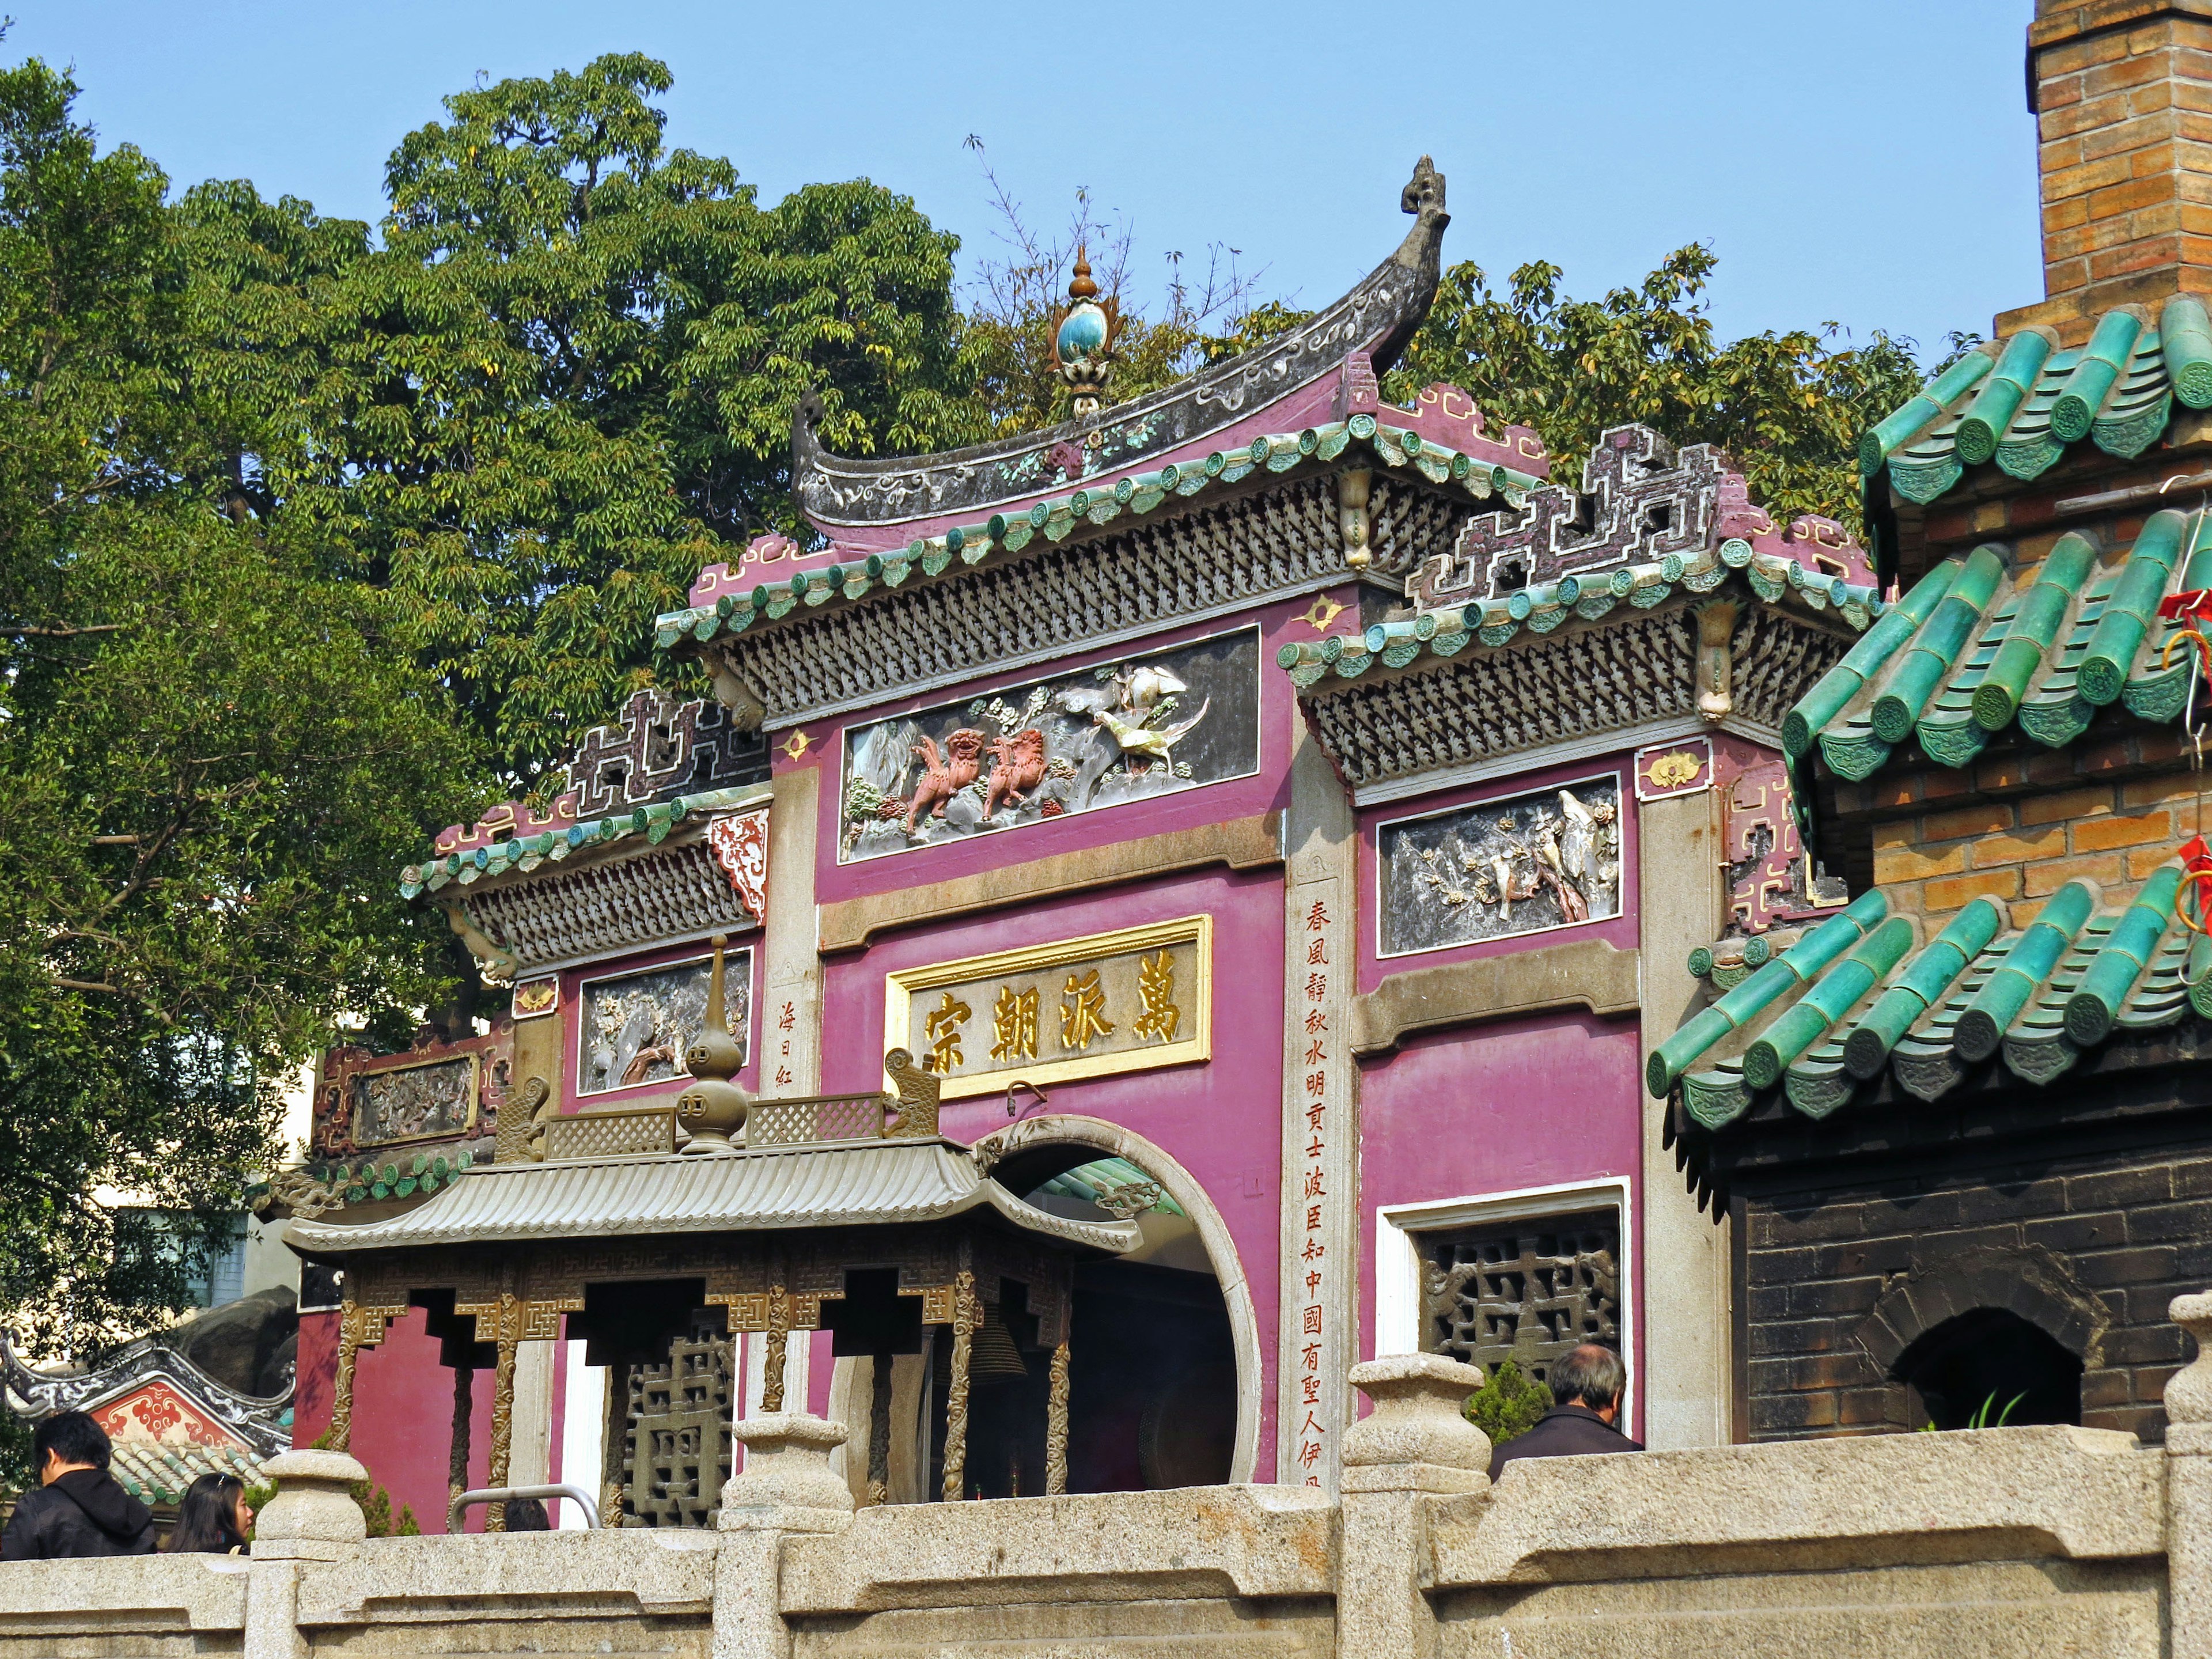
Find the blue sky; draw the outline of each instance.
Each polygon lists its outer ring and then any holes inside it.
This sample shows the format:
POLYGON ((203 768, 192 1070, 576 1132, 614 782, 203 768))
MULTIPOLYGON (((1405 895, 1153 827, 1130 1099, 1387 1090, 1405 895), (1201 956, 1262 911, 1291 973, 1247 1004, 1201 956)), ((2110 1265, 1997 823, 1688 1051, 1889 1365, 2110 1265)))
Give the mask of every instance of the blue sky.
POLYGON ((233 175, 352 217, 380 213, 382 161, 396 141, 476 76, 540 75, 611 50, 643 50, 672 65, 670 142, 731 157, 768 202, 807 181, 863 175, 905 193, 964 240, 963 263, 989 245, 995 223, 968 134, 980 135, 996 172, 1036 222, 1062 221, 1078 185, 1132 224, 1139 299, 1170 249, 1237 248, 1268 292, 1316 304, 1346 288, 1401 236, 1396 192, 1424 150, 1449 178, 1449 260, 1474 258, 1497 276, 1530 258, 1559 263, 1574 295, 1635 279, 1676 245, 1705 240, 1719 254, 1713 309, 1723 334, 1837 320, 1856 333, 1884 327, 1932 344, 1954 326, 1987 330, 1991 313, 2040 297, 2033 126, 2021 91, 2026 0, 1448 0, 1442 5, 939 4, 732 4, 290 0, 10 0, 16 21, 0 53, 73 64, 103 142, 136 141, 181 183, 233 175))

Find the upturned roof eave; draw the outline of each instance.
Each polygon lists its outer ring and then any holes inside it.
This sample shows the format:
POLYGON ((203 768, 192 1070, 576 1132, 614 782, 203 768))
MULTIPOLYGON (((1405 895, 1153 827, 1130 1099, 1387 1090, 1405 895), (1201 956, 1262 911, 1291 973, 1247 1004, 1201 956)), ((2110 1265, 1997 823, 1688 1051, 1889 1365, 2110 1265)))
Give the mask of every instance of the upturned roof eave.
POLYGON ((1197 451, 1262 410, 1326 394, 1325 381, 1354 353, 1366 353, 1378 373, 1389 368, 1426 318, 1441 277, 1441 236, 1449 222, 1443 178, 1424 156, 1401 195, 1401 207, 1416 220, 1399 247, 1343 295, 1274 339, 1165 387, 1051 428, 932 455, 845 459, 827 453, 814 437, 819 400, 804 398, 793 415, 793 495, 806 518, 831 539, 878 551, 960 520, 1030 502, 1057 467, 1049 459, 1062 445, 1094 452, 1102 474, 1157 465, 1182 450, 1197 451))
POLYGON ((1270 434, 1233 453, 1213 452, 1188 471, 1175 465, 1041 500, 1024 519, 998 516, 915 541, 902 550, 811 568, 775 583, 736 580, 712 599, 656 618, 656 641, 660 649, 692 653, 724 639, 830 607, 850 605, 914 581, 953 578, 992 559, 1020 554, 1034 546, 1091 539, 1131 519, 1145 519, 1166 507, 1207 501, 1237 485, 1268 475, 1304 477, 1356 453, 1359 459, 1407 480, 1461 491, 1472 501, 1496 501, 1517 508, 1526 491, 1544 481, 1540 477, 1436 442, 1388 418, 1406 411, 1388 409, 1296 431, 1270 434))

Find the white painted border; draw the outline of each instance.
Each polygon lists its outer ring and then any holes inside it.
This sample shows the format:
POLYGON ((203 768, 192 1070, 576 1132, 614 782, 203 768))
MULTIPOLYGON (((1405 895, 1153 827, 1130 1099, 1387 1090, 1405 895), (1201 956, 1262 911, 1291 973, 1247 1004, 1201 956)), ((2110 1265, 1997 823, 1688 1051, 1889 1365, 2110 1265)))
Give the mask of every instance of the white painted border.
POLYGON ((1546 785, 1530 786, 1524 782, 1515 791, 1376 822, 1372 827, 1374 932, 1371 944, 1376 961, 1381 962, 1469 948, 1621 921, 1626 915, 1626 878, 1627 868, 1625 823, 1630 789, 1619 771, 1598 772, 1546 785), (1616 910, 1612 915, 1517 930, 1500 935, 1391 951, 1383 950, 1385 855, 1382 841, 1386 831, 1402 825, 1420 823, 1479 811, 1607 780, 1609 776, 1616 789, 1616 823, 1622 854, 1617 880, 1616 910))
MULTIPOLYGON (((1142 797, 1071 815, 1078 818, 1179 798, 1181 794, 1254 778, 1264 769, 1267 757, 1266 695, 1270 659, 1264 626, 1256 619, 1243 628, 1234 627, 1159 645, 1153 648, 1121 653, 1121 663, 1139 655, 1163 655, 1249 633, 1254 638, 1255 652, 1254 760, 1249 769, 1162 795, 1142 797)), ((1087 672, 1085 668, 1075 667, 1040 673, 1036 672, 976 691, 967 698, 940 701, 898 714, 887 714, 860 723, 848 723, 840 728, 836 781, 837 824, 844 823, 844 787, 850 778, 850 748, 855 734, 892 721, 908 720, 960 704, 995 697, 1012 701, 1009 694, 1087 672)), ((950 841, 918 843, 862 858, 848 859, 840 849, 834 866, 839 870, 858 870, 912 854, 985 840, 1046 823, 1041 818, 950 841)), ((1117 665, 1110 656, 1090 665, 1095 668, 1117 665)), ((1162 630, 1155 627, 1132 637, 1131 643, 1162 630)))
POLYGON ((1620 1347, 1629 1376, 1620 1416, 1624 1423, 1632 1422, 1637 1386, 1636 1313, 1639 1297, 1632 1177, 1618 1176, 1375 1208, 1375 1356, 1421 1352, 1419 1261, 1413 1233, 1549 1216, 1611 1206, 1618 1213, 1620 1245, 1621 1315, 1620 1347))

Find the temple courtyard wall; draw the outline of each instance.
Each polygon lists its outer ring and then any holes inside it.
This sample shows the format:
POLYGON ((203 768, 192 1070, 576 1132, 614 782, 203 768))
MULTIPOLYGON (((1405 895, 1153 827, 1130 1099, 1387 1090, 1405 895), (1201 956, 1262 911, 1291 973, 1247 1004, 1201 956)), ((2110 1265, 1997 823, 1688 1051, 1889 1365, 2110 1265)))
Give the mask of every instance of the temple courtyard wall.
MULTIPOLYGON (((668 1654, 719 1659, 991 1653, 1012 1659, 1179 1654, 1623 1659, 1732 1653, 1974 1659, 2041 1651, 2181 1659, 2212 1656, 2212 1360, 2197 1360, 2167 1390, 2173 1425, 2162 1449, 2114 1431, 2043 1425, 1520 1462, 1491 1484, 1486 1440, 1457 1414, 1468 1370, 1434 1355, 1367 1363, 1352 1376, 1373 1408, 1348 1435, 1343 1492, 1261 1485, 860 1509, 829 1464, 841 1427, 787 1415, 746 1424, 747 1468, 726 1487, 719 1528, 368 1539, 345 1485, 359 1467, 340 1453, 287 1454, 251 1555, 18 1564, 0 1570, 0 1659, 150 1659, 235 1653, 253 1659, 393 1654, 668 1654)), ((2212 1329, 2212 1297, 2186 1297, 2175 1315, 2201 1337, 2212 1329)))

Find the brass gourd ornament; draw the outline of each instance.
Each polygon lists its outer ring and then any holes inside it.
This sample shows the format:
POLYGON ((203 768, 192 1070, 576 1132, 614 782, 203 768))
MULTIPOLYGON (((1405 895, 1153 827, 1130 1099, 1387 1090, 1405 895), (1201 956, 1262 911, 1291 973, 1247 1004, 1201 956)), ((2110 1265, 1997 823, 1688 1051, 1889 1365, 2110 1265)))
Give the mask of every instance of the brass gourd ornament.
POLYGON ((741 1047, 727 1029, 725 1010, 725 936, 717 934, 712 940, 714 952, 704 1027, 686 1050, 686 1065, 694 1080, 676 1100, 677 1121, 690 1136, 682 1151, 688 1155, 736 1151, 732 1137, 744 1127, 752 1097, 732 1079, 741 1068, 744 1058, 741 1047))

